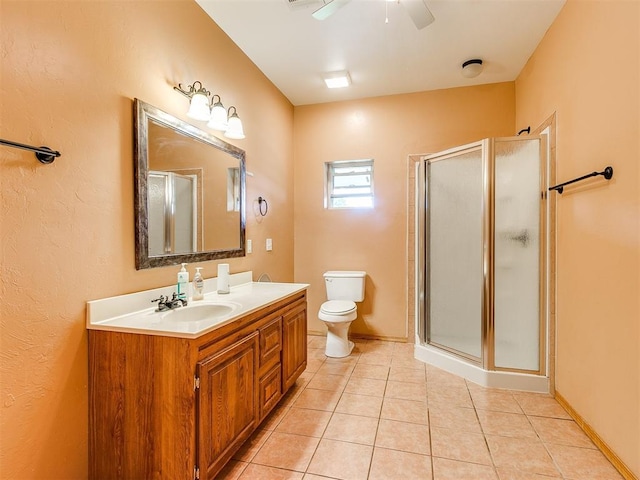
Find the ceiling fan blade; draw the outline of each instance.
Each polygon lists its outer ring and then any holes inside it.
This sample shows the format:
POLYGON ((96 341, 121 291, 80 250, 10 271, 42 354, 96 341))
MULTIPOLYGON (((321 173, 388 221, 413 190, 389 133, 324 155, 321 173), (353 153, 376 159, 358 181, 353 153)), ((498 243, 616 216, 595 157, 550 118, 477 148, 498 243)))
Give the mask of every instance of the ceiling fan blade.
POLYGON ((351 0, 322 0, 326 3, 321 7, 313 12, 312 16, 318 20, 323 20, 329 17, 339 9, 348 3, 351 0))
POLYGON ((427 6, 424 0, 399 0, 406 10, 417 28, 419 30, 431 24, 435 19, 435 18, 427 6))

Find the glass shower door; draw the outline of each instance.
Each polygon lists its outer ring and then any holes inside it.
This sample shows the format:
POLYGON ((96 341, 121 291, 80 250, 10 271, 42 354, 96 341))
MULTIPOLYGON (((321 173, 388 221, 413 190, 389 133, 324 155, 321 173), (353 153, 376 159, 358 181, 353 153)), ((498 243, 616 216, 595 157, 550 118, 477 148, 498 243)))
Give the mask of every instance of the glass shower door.
POLYGON ((544 280, 541 247, 542 230, 541 193, 544 180, 541 176, 545 147, 543 137, 493 139, 494 170, 494 191, 493 294, 494 366, 500 368, 534 371, 540 371, 541 335, 545 330, 542 321, 541 309, 544 280))
POLYGON ((427 339, 428 343, 464 356, 480 363, 482 356, 483 281, 483 212, 485 203, 484 188, 485 167, 483 159, 482 144, 477 143, 426 158, 426 231, 427 244, 425 280, 427 284, 426 293, 427 339))

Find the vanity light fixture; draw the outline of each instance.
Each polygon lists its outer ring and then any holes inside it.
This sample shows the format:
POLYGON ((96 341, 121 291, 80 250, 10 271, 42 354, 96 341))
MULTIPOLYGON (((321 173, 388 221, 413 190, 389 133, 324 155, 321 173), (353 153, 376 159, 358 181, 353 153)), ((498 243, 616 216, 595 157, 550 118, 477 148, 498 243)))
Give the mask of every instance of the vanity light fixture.
POLYGON ((462 65, 462 75, 467 78, 472 78, 476 77, 482 73, 483 69, 483 61, 480 59, 472 59, 465 61, 462 65))
POLYGON ((210 92, 204 88, 201 82, 197 81, 188 86, 188 90, 185 90, 180 83, 177 88, 175 85, 173 88, 189 98, 190 98, 190 105, 187 116, 196 120, 205 121, 209 120, 210 116, 209 103, 209 98, 210 92))
POLYGON ((327 87, 331 89, 336 88, 342 88, 347 87, 351 84, 351 80, 348 71, 337 71, 323 74, 323 78, 327 87))
POLYGON ((230 106, 228 112, 229 113, 228 120, 228 126, 224 134, 225 137, 233 139, 244 139, 245 137, 243 130, 242 122, 241 121, 237 114, 235 106, 230 106), (230 112, 233 108, 233 113, 230 112))
POLYGON ((219 95, 214 94, 212 98, 213 105, 211 109, 210 118, 206 126, 215 130, 226 131, 228 128, 227 111, 221 102, 221 99, 219 95), (218 100, 214 101, 217 96, 218 100))
POLYGON ((233 139, 244 139, 245 137, 241 120, 237 114, 235 106, 231 106, 227 112, 221 101, 221 97, 215 93, 212 97, 211 92, 206 89, 200 81, 195 81, 192 85, 188 85, 185 89, 180 83, 172 88, 190 99, 190 105, 187 116, 196 120, 207 122, 207 127, 216 130, 223 131, 225 137, 233 139))

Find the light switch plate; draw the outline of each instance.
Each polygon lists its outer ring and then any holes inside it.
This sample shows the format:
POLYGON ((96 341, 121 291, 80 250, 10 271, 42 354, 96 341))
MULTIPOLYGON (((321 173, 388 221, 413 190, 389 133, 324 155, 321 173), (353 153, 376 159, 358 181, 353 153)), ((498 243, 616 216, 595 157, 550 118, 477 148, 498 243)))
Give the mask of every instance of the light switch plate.
POLYGON ((272 239, 268 238, 267 240, 266 238, 266 250, 268 251, 272 251, 273 247, 272 246, 272 239))
POLYGON ((252 240, 248 239, 246 241, 246 253, 248 254, 252 253, 252 240))

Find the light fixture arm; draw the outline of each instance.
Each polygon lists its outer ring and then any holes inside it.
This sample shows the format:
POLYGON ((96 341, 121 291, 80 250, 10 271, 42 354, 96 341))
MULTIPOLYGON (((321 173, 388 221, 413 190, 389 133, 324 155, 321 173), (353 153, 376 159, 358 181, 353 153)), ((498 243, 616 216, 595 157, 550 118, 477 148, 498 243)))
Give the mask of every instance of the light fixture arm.
POLYGON ((208 99, 211 95, 211 92, 205 89, 200 81, 195 81, 192 85, 188 85, 186 90, 180 82, 177 87, 175 85, 173 88, 188 98, 192 98, 196 94, 200 94, 205 95, 208 99))

